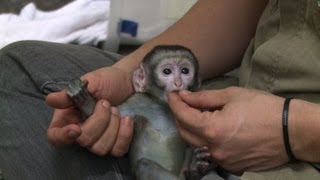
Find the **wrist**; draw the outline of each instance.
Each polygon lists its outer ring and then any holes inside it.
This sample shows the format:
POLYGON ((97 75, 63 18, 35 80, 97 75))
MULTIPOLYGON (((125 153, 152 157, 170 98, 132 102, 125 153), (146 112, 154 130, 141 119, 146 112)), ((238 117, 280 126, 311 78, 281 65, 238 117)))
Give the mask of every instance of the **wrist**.
POLYGON ((282 126, 283 136, 284 144, 287 156, 288 156, 289 160, 289 162, 294 162, 298 160, 296 158, 292 151, 291 145, 289 137, 289 133, 290 133, 288 126, 289 126, 289 117, 290 103, 292 99, 293 98, 286 98, 284 102, 283 108, 282 119, 282 126))
POLYGON ((146 54, 155 46, 149 44, 152 44, 150 43, 146 43, 133 52, 129 54, 123 58, 119 61, 114 64, 113 66, 122 70, 125 71, 132 76, 133 72, 138 68, 139 64, 143 59, 146 54))
POLYGON ((116 69, 121 72, 124 76, 123 76, 124 78, 119 81, 123 81, 121 82, 124 83, 126 92, 127 92, 127 95, 126 96, 128 97, 132 95, 134 93, 132 79, 132 73, 129 69, 121 67, 122 66, 117 66, 115 63, 112 67, 116 69))
POLYGON ((290 104, 289 119, 288 118, 289 124, 289 136, 291 148, 293 153, 298 160, 310 162, 320 162, 319 151, 320 147, 320 143, 319 139, 320 133, 319 131, 320 127, 319 119, 320 115, 320 107, 319 105, 296 99, 293 99, 290 104))

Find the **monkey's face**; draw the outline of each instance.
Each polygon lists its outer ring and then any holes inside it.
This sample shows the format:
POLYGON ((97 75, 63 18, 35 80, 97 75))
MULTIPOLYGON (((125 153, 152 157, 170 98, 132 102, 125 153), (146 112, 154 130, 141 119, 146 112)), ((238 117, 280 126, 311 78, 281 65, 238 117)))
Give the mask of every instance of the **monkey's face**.
POLYGON ((157 66, 154 72, 156 77, 159 78, 157 82, 159 87, 163 87, 166 92, 176 91, 180 91, 181 90, 186 89, 194 83, 195 69, 195 68, 189 60, 181 58, 175 58, 165 59, 160 62, 157 66))

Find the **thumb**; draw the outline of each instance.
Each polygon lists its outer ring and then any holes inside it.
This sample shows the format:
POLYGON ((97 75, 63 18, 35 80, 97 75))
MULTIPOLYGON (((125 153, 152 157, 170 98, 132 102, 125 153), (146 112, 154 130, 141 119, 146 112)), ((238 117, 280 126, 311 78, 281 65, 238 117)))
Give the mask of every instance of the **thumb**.
POLYGON ((234 95, 234 93, 229 90, 228 89, 214 90, 204 90, 196 92, 182 91, 178 92, 183 101, 189 105, 195 108, 202 109, 219 109, 229 102, 230 100, 234 95))

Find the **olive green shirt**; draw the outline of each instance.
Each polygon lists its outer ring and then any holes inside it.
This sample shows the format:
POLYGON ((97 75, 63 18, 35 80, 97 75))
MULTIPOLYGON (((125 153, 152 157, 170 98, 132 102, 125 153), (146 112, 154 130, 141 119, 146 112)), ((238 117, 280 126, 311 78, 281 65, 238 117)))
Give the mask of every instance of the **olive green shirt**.
MULTIPOLYGON (((239 75, 239 85, 243 87, 264 90, 275 94, 297 98, 306 100, 311 102, 320 103, 320 0, 270 0, 258 24, 255 36, 252 40, 246 52, 241 65, 239 75)), ((310 166, 304 168, 314 173, 308 173, 310 179, 319 178, 312 169, 305 168, 310 166)), ((281 167, 280 170, 289 169, 288 167, 281 167)), ((271 175, 267 171, 266 175, 271 175)), ((299 174, 299 171, 294 173, 299 174)), ((301 172, 308 172, 307 170, 301 172)))
POLYGON ((313 102, 320 103, 320 0, 270 0, 259 22, 254 39, 251 42, 242 62, 239 74, 239 85, 243 87, 258 89, 271 92, 278 95, 289 96, 306 100, 313 102))

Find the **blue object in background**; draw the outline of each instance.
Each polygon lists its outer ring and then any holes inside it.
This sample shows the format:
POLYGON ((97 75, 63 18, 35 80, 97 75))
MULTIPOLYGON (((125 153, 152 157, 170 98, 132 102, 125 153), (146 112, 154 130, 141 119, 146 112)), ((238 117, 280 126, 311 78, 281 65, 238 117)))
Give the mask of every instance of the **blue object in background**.
POLYGON ((138 36, 137 35, 138 25, 138 23, 133 21, 127 20, 122 20, 121 23, 120 31, 121 33, 125 33, 129 34, 134 37, 138 36))

